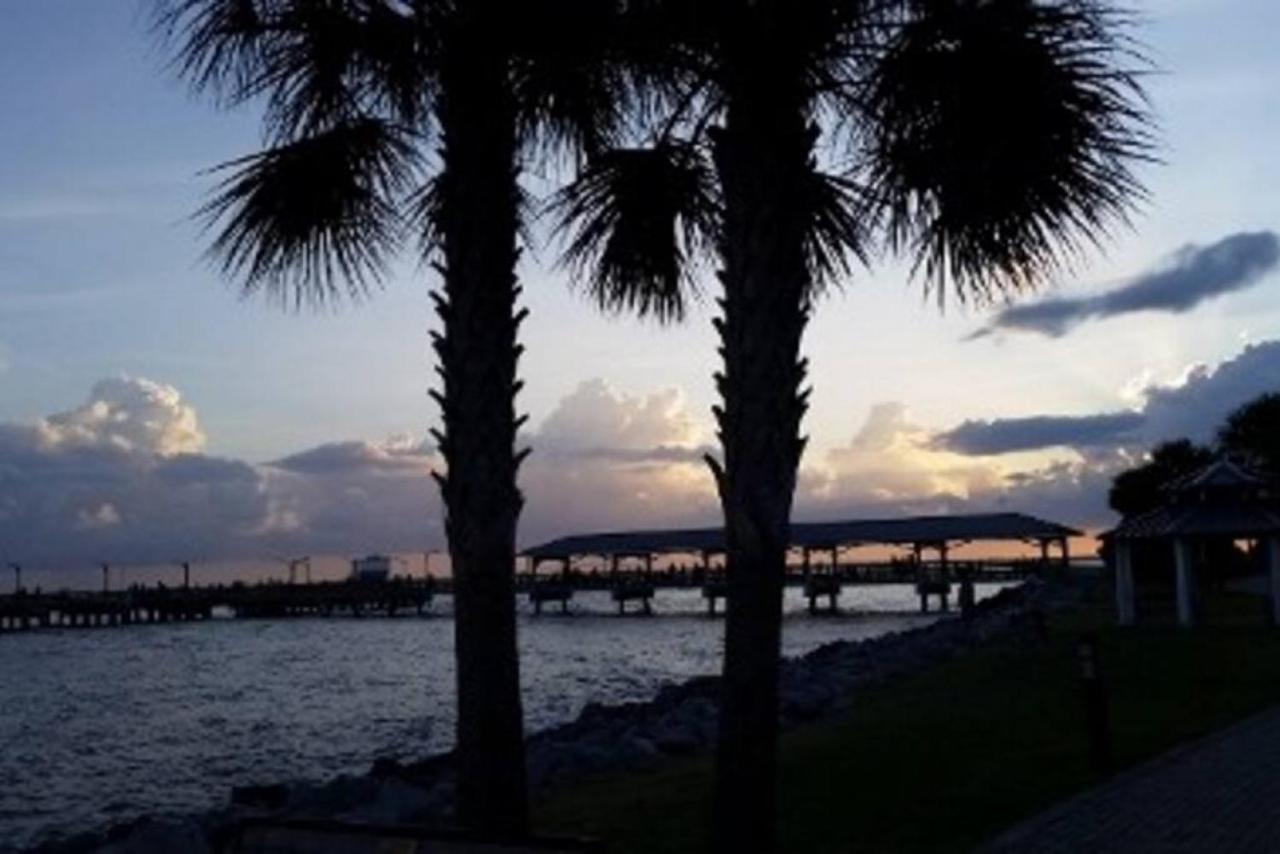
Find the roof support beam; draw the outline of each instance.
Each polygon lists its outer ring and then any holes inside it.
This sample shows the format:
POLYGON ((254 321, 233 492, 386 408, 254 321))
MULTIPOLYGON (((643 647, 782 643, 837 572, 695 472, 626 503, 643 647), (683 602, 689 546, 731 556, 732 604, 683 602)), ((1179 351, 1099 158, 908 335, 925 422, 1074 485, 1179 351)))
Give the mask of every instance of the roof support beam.
POLYGON ((1131 559, 1131 543, 1126 540, 1116 540, 1115 545, 1116 600, 1118 623, 1123 626, 1133 625, 1136 617, 1134 582, 1131 559))
POLYGON ((1180 626, 1189 627, 1195 624, 1195 610, 1196 585, 1194 559, 1190 542, 1184 538, 1179 538, 1174 541, 1178 622, 1180 626))

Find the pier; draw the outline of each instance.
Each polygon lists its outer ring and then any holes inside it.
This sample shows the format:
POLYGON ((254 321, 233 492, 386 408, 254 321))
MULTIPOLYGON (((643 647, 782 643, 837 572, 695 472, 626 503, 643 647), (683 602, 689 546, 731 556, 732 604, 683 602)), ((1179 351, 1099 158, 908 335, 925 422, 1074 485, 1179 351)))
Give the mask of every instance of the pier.
MULTIPOLYGON (((953 591, 962 614, 967 614, 975 602, 974 584, 1021 580, 1032 573, 1070 566, 1069 538, 1081 533, 1066 526, 1018 513, 1001 513, 792 523, 786 585, 802 586, 810 614, 836 613, 843 588, 887 584, 913 584, 924 614, 935 600, 939 611, 950 611, 953 591), (1039 550, 1036 558, 955 562, 951 555, 954 548, 976 542, 1017 543, 1039 550), (841 553, 864 545, 904 549, 904 557, 875 562, 851 562, 841 553)), ((700 588, 709 615, 717 615, 719 602, 728 599, 728 581, 723 567, 726 551, 723 528, 705 528, 601 533, 562 537, 524 551, 529 568, 520 576, 519 587, 527 592, 537 614, 545 601, 556 601, 565 612, 575 589, 609 589, 620 613, 652 614, 651 600, 659 588, 700 588), (654 570, 656 556, 676 562, 663 570, 654 570), (546 566, 552 567, 550 573, 538 574, 546 566), (627 562, 644 567, 627 569, 627 562), (631 601, 640 607, 628 611, 631 601)))
POLYGON ((350 616, 355 618, 374 616, 423 615, 429 609, 438 587, 433 579, 394 579, 377 583, 354 581, 295 583, 236 584, 201 587, 133 587, 119 591, 84 592, 78 591, 43 592, 21 589, 0 597, 0 633, 47 628, 93 628, 145 624, 208 621, 217 609, 231 618, 247 619, 350 616))
MULTIPOLYGON (((968 614, 976 600, 974 584, 1016 581, 1069 566, 1068 537, 1078 535, 1074 530, 1018 513, 794 524, 785 586, 802 588, 810 615, 837 614, 844 589, 896 584, 913 586, 922 613, 951 611, 953 594, 961 615, 968 614), (1038 557, 955 561, 950 554, 956 546, 977 541, 1018 542, 1039 547, 1038 557), (877 561, 850 561, 846 550, 865 545, 902 546, 903 556, 877 561)), ((297 569, 306 559, 289 560, 289 581, 192 587, 189 564, 182 564, 182 586, 134 586, 117 592, 107 589, 105 567, 103 590, 44 592, 22 588, 21 568, 14 564, 15 592, 0 596, 0 633, 53 628, 89 628, 207 621, 217 615, 234 619, 264 619, 423 616, 437 595, 452 593, 451 579, 392 577, 385 574, 311 583, 308 564, 305 581, 299 583, 297 569)), ((607 592, 619 616, 652 616, 654 598, 660 590, 699 589, 709 616, 723 614, 729 590, 721 528, 580 535, 551 541, 521 554, 526 569, 516 573, 516 592, 540 616, 548 606, 567 614, 576 592, 607 592)))

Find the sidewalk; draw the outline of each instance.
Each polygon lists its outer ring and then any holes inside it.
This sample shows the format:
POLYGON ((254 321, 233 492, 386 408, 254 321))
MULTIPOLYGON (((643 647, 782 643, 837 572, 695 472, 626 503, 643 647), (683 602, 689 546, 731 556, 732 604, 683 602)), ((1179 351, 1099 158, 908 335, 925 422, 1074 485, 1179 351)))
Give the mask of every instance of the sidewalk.
POLYGON ((1280 852, 1280 708, 1276 708, 1215 734, 1162 755, 1094 789, 1063 802, 1015 826, 978 849, 981 854, 1068 854, 1120 852, 1127 854, 1199 852, 1280 852))

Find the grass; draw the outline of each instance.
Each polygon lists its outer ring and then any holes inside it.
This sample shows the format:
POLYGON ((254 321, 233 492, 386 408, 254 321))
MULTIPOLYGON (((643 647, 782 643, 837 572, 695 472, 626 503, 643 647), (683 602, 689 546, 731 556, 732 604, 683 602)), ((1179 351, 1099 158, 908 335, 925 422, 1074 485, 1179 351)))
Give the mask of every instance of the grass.
MULTIPOLYGON (((1126 767, 1280 702, 1280 631, 1263 624, 1259 599, 1221 594, 1211 599, 1207 624, 1190 632, 1170 625, 1111 626, 1111 612, 1098 600, 1053 617, 1045 643, 985 648, 867 692, 845 719, 800 728, 784 737, 781 748, 782 849, 789 852, 964 852, 1012 823, 1096 782, 1089 763, 1075 645, 1084 632, 1096 632, 1110 696, 1111 727, 1117 766, 1126 767)), ((677 852, 706 850, 712 771, 709 758, 674 761, 652 771, 593 780, 555 793, 535 806, 539 830, 605 839, 611 852, 677 852)))

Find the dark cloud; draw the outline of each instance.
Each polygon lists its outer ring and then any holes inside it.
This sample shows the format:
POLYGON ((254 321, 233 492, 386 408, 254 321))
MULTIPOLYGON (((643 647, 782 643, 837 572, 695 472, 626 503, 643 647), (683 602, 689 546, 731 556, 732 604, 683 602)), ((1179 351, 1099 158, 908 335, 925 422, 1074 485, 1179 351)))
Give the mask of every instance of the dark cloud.
MULTIPOLYGON (((331 442, 261 465, 207 455, 196 412, 171 385, 128 378, 98 382, 83 405, 27 424, 0 422, 0 559, 47 565, 83 565, 103 560, 122 564, 257 557, 283 553, 348 553, 377 550, 420 551, 444 546, 439 492, 429 473, 444 466, 431 444, 403 436, 380 442, 331 442)), ((541 424, 521 438, 536 449, 522 470, 521 485, 527 499, 520 532, 525 543, 573 530, 632 525, 671 525, 712 520, 716 505, 710 476, 700 458, 707 449, 678 392, 667 390, 640 396, 623 395, 599 380, 583 383, 559 403, 541 424)))
POLYGON ((143 379, 121 378, 98 382, 83 405, 30 424, 0 424, 0 544, 6 559, 66 563, 106 560, 161 562, 189 555, 251 553, 250 544, 271 514, 262 476, 250 465, 202 454, 204 439, 194 412, 173 387, 143 379))
POLYGON ((884 403, 872 408, 863 426, 847 446, 829 451, 820 465, 807 465, 801 472, 796 498, 796 518, 820 519, 1014 511, 1028 513, 1088 530, 1100 529, 1115 521, 1106 504, 1107 487, 1121 460, 1103 455, 1077 461, 1057 461, 1026 471, 1007 473, 988 460, 956 460, 955 455, 941 448, 927 429, 910 422, 901 403, 884 403))
POLYGON ((1178 385, 1152 385, 1143 392, 1144 404, 1137 412, 1066 416, 1053 416, 967 421, 932 438, 935 447, 971 455, 989 455, 1064 446, 1084 450, 1129 447, 1139 451, 1164 440, 1187 437, 1200 442, 1209 442, 1229 412, 1263 394, 1280 391, 1280 340, 1250 345, 1234 357, 1214 367, 1196 365, 1178 385))
POLYGON ((1077 447, 1093 447, 1114 445, 1123 441, 1144 425, 1146 417, 1136 411, 1078 416, 1041 416, 988 420, 971 420, 936 436, 933 441, 938 448, 969 455, 990 455, 1060 446, 1077 447))
POLYGON ((1189 245, 1178 252, 1169 264, 1141 275, 1122 287, 1096 296, 1076 299, 1058 298, 1009 307, 996 316, 989 326, 969 337, 982 337, 1000 329, 1030 332, 1058 338, 1083 321, 1143 311, 1185 312, 1212 297, 1249 287, 1276 268, 1280 260, 1280 237, 1270 231, 1233 234, 1208 246, 1189 245))

